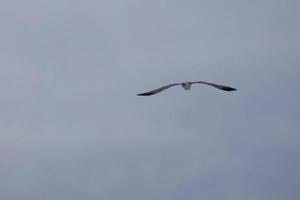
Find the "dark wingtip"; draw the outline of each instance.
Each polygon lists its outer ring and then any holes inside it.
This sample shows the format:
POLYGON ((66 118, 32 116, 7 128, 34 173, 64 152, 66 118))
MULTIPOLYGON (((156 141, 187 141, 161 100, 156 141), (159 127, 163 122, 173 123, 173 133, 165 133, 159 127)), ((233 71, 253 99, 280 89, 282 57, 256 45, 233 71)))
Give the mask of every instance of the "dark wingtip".
POLYGON ((225 91, 229 91, 227 92, 231 91, 234 91, 238 89, 227 86, 221 86, 217 85, 219 86, 214 86, 217 87, 217 88, 222 90, 225 91))
POLYGON ((223 90, 228 91, 236 91, 238 89, 230 87, 226 87, 224 88, 223 89, 223 90))
POLYGON ((154 94, 156 93, 140 93, 142 94, 137 94, 137 96, 149 96, 154 94))

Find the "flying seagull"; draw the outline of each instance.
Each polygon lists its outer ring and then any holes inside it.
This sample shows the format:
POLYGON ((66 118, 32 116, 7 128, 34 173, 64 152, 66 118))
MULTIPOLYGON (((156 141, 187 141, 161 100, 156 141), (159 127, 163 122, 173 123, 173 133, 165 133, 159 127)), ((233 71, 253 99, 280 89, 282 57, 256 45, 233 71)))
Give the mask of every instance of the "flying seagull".
POLYGON ((148 96, 156 94, 171 87, 180 85, 186 90, 190 90, 193 83, 194 84, 203 84, 211 86, 221 90, 228 91, 233 91, 238 90, 229 86, 221 85, 213 83, 201 81, 191 82, 186 82, 188 81, 180 83, 175 83, 160 87, 160 88, 147 92, 139 94, 137 95, 142 96, 148 96))

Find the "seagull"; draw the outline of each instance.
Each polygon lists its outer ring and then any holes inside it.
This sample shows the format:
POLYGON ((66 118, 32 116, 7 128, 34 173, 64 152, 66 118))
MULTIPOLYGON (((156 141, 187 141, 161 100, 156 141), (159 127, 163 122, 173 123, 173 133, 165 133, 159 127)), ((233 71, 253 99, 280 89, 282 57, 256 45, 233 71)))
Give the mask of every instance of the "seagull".
POLYGON ((187 82, 178 83, 174 83, 167 85, 161 87, 151 91, 143 93, 137 94, 139 96, 150 96, 158 93, 171 87, 180 85, 186 90, 190 90, 193 83, 194 84, 203 84, 211 86, 221 90, 228 91, 233 91, 238 90, 229 86, 221 85, 213 83, 201 81, 191 82, 185 81, 187 82))

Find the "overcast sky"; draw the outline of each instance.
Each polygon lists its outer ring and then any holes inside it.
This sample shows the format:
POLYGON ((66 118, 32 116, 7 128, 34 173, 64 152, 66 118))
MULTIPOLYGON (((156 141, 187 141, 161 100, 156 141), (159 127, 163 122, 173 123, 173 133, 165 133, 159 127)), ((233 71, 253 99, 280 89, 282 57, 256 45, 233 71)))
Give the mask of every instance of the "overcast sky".
POLYGON ((300 0, 253 0, 249 1, 227 0, 188 0, 184 1, 172 0, 48 0, 0 0, 0 200, 183 200, 197 200, 201 199, 216 200, 251 200, 280 199, 300 200, 300 57, 300 0), (197 84, 188 93, 178 86, 151 97, 141 97, 135 95, 166 84, 186 80, 195 81, 200 80, 229 85, 239 90, 230 93, 197 84))

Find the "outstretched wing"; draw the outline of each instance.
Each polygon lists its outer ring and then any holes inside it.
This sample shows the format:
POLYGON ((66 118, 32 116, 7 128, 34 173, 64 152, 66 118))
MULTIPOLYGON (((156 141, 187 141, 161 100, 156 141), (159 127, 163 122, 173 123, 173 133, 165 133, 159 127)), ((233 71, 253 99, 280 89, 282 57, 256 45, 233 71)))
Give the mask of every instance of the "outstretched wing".
POLYGON ((230 87, 229 86, 221 85, 213 83, 206 82, 200 81, 196 81, 198 82, 191 82, 192 84, 196 83, 203 84, 215 87, 215 88, 226 91, 234 91, 238 89, 230 87))
POLYGON ((137 95, 142 96, 148 96, 156 94, 171 87, 182 84, 180 83, 173 83, 175 84, 170 84, 159 88, 151 91, 139 94, 137 95))

